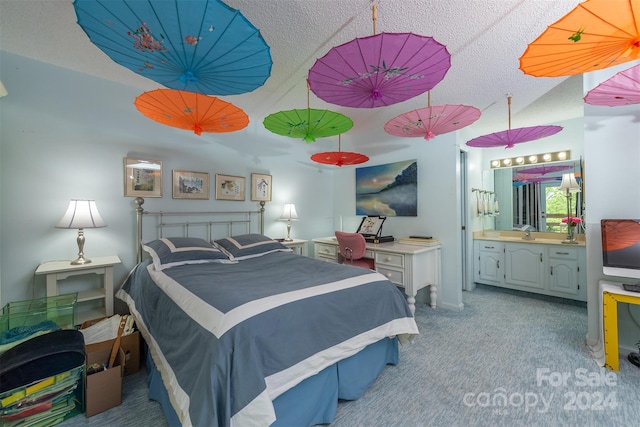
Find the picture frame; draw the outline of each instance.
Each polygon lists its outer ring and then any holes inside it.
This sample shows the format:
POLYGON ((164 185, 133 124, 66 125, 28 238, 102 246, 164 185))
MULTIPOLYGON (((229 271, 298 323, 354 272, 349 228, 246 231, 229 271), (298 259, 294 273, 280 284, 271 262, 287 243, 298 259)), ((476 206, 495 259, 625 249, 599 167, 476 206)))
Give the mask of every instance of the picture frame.
POLYGON ((173 170, 172 190, 172 195, 174 199, 209 199, 209 173, 203 172, 180 170, 173 170))
POLYGON ((246 182, 246 178, 244 177, 221 174, 215 174, 215 196, 216 200, 224 200, 243 201, 245 200, 246 182))
POLYGON ((375 215, 370 215, 362 218, 362 220, 356 232, 364 235, 365 236, 380 236, 383 224, 386 219, 386 217, 375 215))
POLYGON ((142 159, 135 157, 125 157, 123 162, 124 178, 124 197, 143 197, 147 198, 158 197, 162 197, 162 161, 156 160, 142 159))
POLYGON ((251 201, 271 201, 272 197, 272 176, 267 174, 251 173, 251 201))

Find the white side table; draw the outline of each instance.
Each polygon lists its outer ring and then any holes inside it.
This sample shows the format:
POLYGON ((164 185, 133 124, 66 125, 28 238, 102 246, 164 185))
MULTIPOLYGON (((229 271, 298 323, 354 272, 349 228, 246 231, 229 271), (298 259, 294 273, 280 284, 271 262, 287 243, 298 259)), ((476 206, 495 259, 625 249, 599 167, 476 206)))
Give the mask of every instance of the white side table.
POLYGON ((292 249, 294 253, 296 253, 303 256, 306 256, 306 247, 308 240, 294 239, 291 241, 282 241, 281 243, 286 246, 292 249))
POLYGON ((51 261, 40 264, 34 273, 38 275, 46 274, 46 293, 47 297, 59 295, 59 281, 75 276, 92 274, 103 275, 103 288, 78 292, 78 303, 102 299, 104 300, 104 311, 100 312, 92 311, 80 312, 76 321, 79 324, 86 320, 103 316, 109 316, 113 315, 113 300, 114 296, 113 287, 113 266, 122 263, 118 256, 108 256, 104 257, 95 257, 91 258, 91 263, 80 265, 72 265, 70 261, 51 261))

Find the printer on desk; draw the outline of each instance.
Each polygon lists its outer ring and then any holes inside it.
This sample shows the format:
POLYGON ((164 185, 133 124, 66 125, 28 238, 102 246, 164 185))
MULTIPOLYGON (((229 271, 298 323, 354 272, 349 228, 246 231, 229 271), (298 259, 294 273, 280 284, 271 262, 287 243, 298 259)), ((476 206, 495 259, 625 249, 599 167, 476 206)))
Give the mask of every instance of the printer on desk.
POLYGON ((386 217, 375 215, 371 215, 363 217, 363 218, 356 232, 362 234, 364 237, 366 242, 371 243, 379 243, 392 242, 395 240, 393 236, 382 236, 382 227, 386 217))

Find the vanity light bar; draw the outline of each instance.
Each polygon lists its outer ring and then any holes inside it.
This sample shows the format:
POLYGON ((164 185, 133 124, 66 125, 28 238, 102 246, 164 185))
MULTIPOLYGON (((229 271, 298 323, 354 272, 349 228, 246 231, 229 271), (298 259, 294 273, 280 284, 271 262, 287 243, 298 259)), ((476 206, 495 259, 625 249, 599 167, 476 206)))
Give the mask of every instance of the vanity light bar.
POLYGON ((563 150, 565 151, 552 152, 539 154, 518 156, 509 158, 498 159, 490 161, 490 167, 491 169, 538 164, 544 164, 552 162, 571 160, 571 150, 563 150))

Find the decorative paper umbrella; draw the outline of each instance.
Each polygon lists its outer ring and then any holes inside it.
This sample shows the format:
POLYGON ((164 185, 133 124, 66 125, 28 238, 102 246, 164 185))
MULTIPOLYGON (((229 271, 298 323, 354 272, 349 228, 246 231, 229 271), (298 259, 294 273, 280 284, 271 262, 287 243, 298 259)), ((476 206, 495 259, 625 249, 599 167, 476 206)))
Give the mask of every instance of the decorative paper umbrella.
POLYGON ((538 178, 542 177, 542 174, 537 173, 533 174, 525 174, 518 172, 513 177, 513 181, 516 182, 527 182, 531 180, 531 179, 538 178))
POLYGON ((244 111, 232 104, 214 97, 191 92, 168 89, 157 89, 143 94, 137 97, 134 103, 137 109, 143 114, 153 120, 166 125, 187 130, 191 130, 198 136, 203 132, 219 133, 232 132, 245 128, 249 122, 248 117, 244 111))
POLYGON ((432 139, 439 135, 464 128, 477 120, 481 115, 480 110, 474 107, 465 105, 450 105, 450 104, 431 106, 430 97, 429 92, 428 103, 428 107, 414 110, 400 115, 390 120, 385 124, 384 128, 387 133, 391 135, 403 137, 422 137, 426 140, 432 139))
POLYGON ((369 157, 363 154, 352 152, 342 152, 340 144, 340 134, 339 137, 339 148, 337 152, 323 152, 314 154, 310 157, 312 161, 319 163, 333 165, 340 167, 347 165, 352 165, 364 163, 368 161, 369 157))
POLYGON ((640 64, 620 72, 606 80, 587 93, 583 100, 590 105, 610 106, 620 106, 640 103, 640 64))
POLYGON ((314 142, 317 138, 338 135, 347 131, 353 127, 353 121, 348 117, 342 114, 328 110, 310 109, 309 90, 307 86, 307 109, 297 109, 277 112, 266 117, 263 122, 266 129, 277 134, 294 138, 302 138, 306 143, 314 142))
POLYGON ((565 16, 551 25, 534 41, 529 45, 520 59, 520 69, 527 74, 539 77, 544 76, 550 77, 575 75, 605 68, 640 58, 640 3, 636 0, 587 0, 580 3, 565 16))
POLYGON ((445 46, 437 42, 433 38, 409 33, 381 33, 368 37, 358 38, 333 48, 324 56, 317 60, 309 72, 308 78, 311 89, 318 97, 330 103, 348 107, 363 108, 373 108, 391 105, 414 97, 431 89, 442 80, 450 67, 450 55, 445 46))
POLYGON ((509 116, 509 129, 502 131, 481 136, 468 141, 466 145, 474 147, 480 147, 484 148, 504 146, 511 149, 515 144, 527 142, 539 139, 553 135, 559 132, 563 129, 561 126, 553 125, 527 127, 511 129, 511 115, 510 111, 511 101, 511 96, 508 96, 509 116))
POLYGON ((522 169, 518 171, 519 174, 526 175, 544 175, 548 173, 558 172, 561 171, 573 168, 573 165, 540 165, 542 166, 537 166, 529 168, 522 169))
POLYGON ((269 48, 257 29, 238 11, 217 0, 114 0, 110 1, 74 0, 74 6, 79 24, 93 43, 120 65, 170 88, 212 95, 229 95, 249 92, 263 85, 270 75, 272 62, 269 48))
POLYGON ((314 142, 316 138, 333 136, 345 132, 353 127, 353 121, 348 117, 342 114, 328 110, 323 110, 307 108, 282 111, 277 112, 270 115, 265 118, 263 123, 266 129, 277 134, 294 138, 302 138, 306 143, 314 142))

